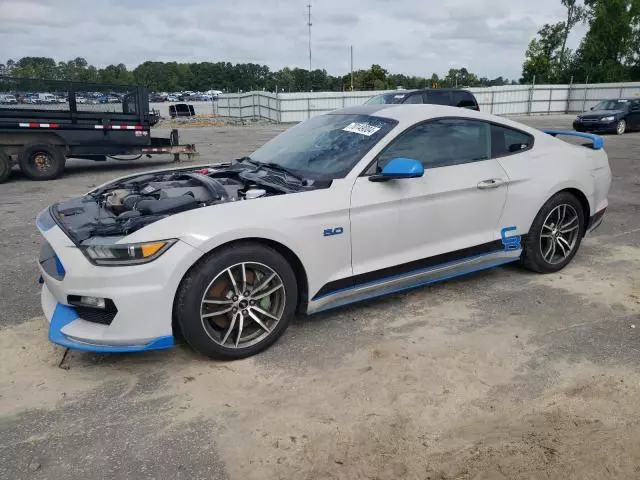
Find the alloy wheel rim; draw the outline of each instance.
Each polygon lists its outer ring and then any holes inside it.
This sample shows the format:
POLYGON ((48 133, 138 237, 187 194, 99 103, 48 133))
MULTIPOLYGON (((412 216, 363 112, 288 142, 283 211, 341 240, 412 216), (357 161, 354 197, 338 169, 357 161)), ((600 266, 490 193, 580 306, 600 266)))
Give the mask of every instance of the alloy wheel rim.
POLYGON ((266 338, 281 321, 286 303, 286 292, 281 278, 275 271, 266 265, 255 262, 242 262, 229 267, 222 271, 212 280, 203 293, 200 305, 200 318, 205 332, 215 343, 226 348, 244 348, 257 344, 266 338))
POLYGON ((580 229, 578 213, 572 205, 566 204, 562 204, 555 207, 547 216, 542 227, 542 232, 540 236, 540 247, 543 258, 546 262, 553 265, 561 263, 569 257, 575 249, 580 229))
POLYGON ((626 124, 624 120, 621 120, 618 124, 618 128, 617 130, 619 134, 625 133, 624 132, 626 128, 626 124))

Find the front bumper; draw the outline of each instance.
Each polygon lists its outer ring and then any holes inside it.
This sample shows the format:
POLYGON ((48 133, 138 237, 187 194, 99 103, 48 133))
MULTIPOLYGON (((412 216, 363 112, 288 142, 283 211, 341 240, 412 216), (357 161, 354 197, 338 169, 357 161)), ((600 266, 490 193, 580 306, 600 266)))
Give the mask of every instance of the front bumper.
POLYGON ((169 348, 174 345, 172 323, 173 300, 181 280, 188 269, 201 256, 201 252, 183 242, 177 242, 159 258, 147 264, 128 266, 103 267, 91 264, 82 253, 56 224, 49 221, 47 209, 39 216, 37 224, 46 241, 39 265, 43 282, 41 302, 44 313, 50 323, 49 340, 62 346, 80 350, 100 352, 127 352, 169 348), (111 299, 118 310, 109 322, 99 322, 88 315, 82 318, 81 310, 69 305, 69 296, 91 296, 111 299), (53 262, 44 260, 51 255, 55 255, 53 262))
POLYGON ((617 128, 617 121, 607 122, 585 122, 577 120, 573 122, 573 126, 574 130, 582 132, 615 132, 617 128))

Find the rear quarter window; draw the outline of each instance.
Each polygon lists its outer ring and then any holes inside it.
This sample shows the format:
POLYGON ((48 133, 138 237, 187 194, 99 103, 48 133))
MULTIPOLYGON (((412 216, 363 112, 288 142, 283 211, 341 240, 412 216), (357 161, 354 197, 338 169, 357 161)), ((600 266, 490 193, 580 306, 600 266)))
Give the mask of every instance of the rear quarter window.
POLYGON ((525 151, 532 147, 534 140, 532 136, 524 132, 500 125, 491 124, 491 154, 492 158, 496 158, 511 155, 525 151))

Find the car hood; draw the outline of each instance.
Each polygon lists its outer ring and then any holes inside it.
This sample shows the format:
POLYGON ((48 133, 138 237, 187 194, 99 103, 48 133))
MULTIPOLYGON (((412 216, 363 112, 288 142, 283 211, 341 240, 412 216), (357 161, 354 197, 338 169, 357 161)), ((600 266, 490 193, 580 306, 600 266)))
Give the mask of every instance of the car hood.
POLYGON ((613 116, 611 115, 617 116, 625 113, 621 110, 590 110, 579 115, 579 117, 586 118, 597 118, 605 116, 613 116))
POLYGON ((173 215, 209 206, 233 202, 254 201, 259 198, 313 190, 327 187, 331 184, 297 179, 283 172, 239 162, 224 166, 158 171, 131 176, 103 185, 81 197, 52 205, 49 211, 54 220, 76 245, 113 242, 146 226, 173 215))

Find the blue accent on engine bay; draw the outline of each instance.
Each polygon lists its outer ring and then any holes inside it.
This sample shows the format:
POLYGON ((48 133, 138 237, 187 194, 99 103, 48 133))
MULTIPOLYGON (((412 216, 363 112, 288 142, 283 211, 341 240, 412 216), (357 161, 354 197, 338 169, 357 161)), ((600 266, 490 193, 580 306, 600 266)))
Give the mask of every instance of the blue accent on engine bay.
POLYGON ((137 352, 170 348, 175 345, 173 336, 171 335, 157 338, 146 344, 140 345, 109 345, 87 344, 69 338, 62 333, 62 329, 69 324, 79 318, 77 311, 72 307, 58 303, 55 308, 51 320, 48 337, 51 342, 61 346, 76 350, 82 351, 104 353, 118 353, 137 352))

